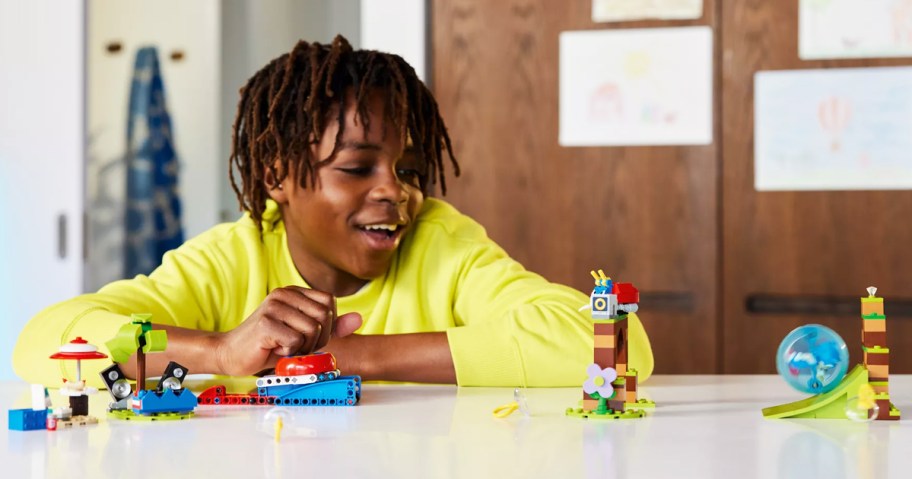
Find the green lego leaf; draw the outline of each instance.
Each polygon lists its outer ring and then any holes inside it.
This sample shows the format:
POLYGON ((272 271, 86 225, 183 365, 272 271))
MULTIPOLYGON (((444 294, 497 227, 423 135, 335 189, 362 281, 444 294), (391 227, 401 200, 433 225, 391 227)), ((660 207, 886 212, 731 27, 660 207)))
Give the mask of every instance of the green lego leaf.
POLYGON ((150 330, 144 334, 145 344, 143 347, 143 352, 146 353, 161 352, 165 351, 167 344, 167 333, 163 330, 150 330))
POLYGON ((121 363, 128 361, 129 357, 136 351, 139 346, 139 338, 142 333, 142 329, 141 325, 133 323, 128 323, 121 326, 114 338, 105 343, 111 355, 114 362, 121 363))

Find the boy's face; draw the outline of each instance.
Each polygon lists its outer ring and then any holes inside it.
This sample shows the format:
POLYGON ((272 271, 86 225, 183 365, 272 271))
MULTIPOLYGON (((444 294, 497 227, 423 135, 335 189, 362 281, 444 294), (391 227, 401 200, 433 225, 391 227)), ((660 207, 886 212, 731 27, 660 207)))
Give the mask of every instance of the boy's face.
MULTIPOLYGON (((419 168, 415 154, 406 152, 395 128, 389 122, 384 129, 384 108, 386 96, 376 91, 368 100, 370 127, 365 137, 364 122, 356 119, 353 96, 348 93, 344 129, 335 157, 315 169, 316 186, 304 188, 296 182, 296 171, 291 171, 281 183, 281 188, 270 189, 270 195, 279 203, 288 236, 289 249, 298 270, 311 287, 341 296, 352 294, 368 280, 382 276, 388 269, 392 258, 403 237, 413 225, 424 199, 419 182, 419 168)), ((312 148, 315 161, 325 160, 331 155, 339 128, 338 122, 332 121, 326 128, 320 142, 312 148)))

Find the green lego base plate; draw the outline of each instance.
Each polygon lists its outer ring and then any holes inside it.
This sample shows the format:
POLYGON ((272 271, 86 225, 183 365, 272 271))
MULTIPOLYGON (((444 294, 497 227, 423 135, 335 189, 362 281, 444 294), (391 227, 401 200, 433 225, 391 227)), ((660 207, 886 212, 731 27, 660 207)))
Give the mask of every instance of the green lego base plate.
POLYGON ((107 412, 108 417, 118 419, 132 421, 174 421, 187 419, 194 416, 194 412, 182 413, 158 413, 146 415, 141 414, 137 414, 130 410, 122 409, 124 410, 111 410, 107 412))
POLYGON ((640 398, 636 403, 625 403, 625 409, 655 409, 655 402, 645 399, 640 398))
POLYGON ((868 382, 868 370, 861 365, 856 365, 852 370, 840 383, 835 389, 826 393, 816 395, 799 401, 762 409, 763 417, 774 419, 781 418, 797 418, 846 419, 845 410, 846 401, 851 397, 857 396, 859 388, 868 382))
POLYGON ((615 412, 611 409, 609 413, 600 414, 595 411, 588 411, 581 408, 571 408, 566 409, 565 415, 575 417, 590 419, 608 420, 627 419, 635 419, 642 418, 646 416, 645 412, 641 410, 629 409, 623 412, 615 412))

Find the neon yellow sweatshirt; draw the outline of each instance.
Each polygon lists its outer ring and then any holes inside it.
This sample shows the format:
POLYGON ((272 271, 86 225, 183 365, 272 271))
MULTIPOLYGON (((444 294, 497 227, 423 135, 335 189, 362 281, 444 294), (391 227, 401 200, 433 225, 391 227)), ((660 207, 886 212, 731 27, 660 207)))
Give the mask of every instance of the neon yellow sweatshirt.
MULTIPOLYGON (((441 200, 427 199, 412 232, 404 238, 387 274, 370 282, 353 295, 337 298, 338 314, 359 311, 365 320, 357 333, 367 335, 446 331, 459 386, 577 386, 585 380, 585 369, 593 361, 593 327, 588 315, 577 310, 588 302, 588 296, 569 287, 552 283, 525 269, 488 238, 483 227, 441 200)), ((307 286, 292 262, 280 213, 275 203, 270 202, 264 215, 262 239, 254 221, 247 216, 234 223, 218 225, 165 255, 162 265, 149 275, 111 283, 96 293, 83 295, 47 308, 29 321, 17 340, 13 358, 15 372, 26 381, 51 385, 75 376, 73 362, 47 359, 62 345, 79 335, 108 354, 104 345, 132 313, 151 313, 153 323, 224 333, 236 327, 256 309, 271 290, 288 285, 307 286)), ((629 366, 638 370, 641 380, 651 375, 653 360, 648 338, 637 316, 629 315, 629 366)), ((97 373, 111 363, 105 360, 83 361, 83 378, 103 388, 97 373)))

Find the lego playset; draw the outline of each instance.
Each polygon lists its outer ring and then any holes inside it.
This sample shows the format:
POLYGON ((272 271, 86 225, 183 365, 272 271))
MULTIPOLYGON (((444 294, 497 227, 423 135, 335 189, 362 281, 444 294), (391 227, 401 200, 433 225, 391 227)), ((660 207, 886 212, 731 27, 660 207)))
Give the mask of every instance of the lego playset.
POLYGON ((361 376, 341 376, 333 354, 322 352, 310 355, 286 357, 279 360, 275 369, 275 374, 261 377, 256 380, 257 389, 255 393, 243 394, 228 394, 224 385, 213 386, 202 392, 199 397, 200 405, 233 406, 268 406, 272 405, 291 406, 354 406, 359 402, 361 395, 361 376))
POLYGON ((32 384, 32 408, 8 410, 9 429, 22 431, 37 430, 56 430, 60 428, 98 424, 98 419, 89 415, 89 396, 97 392, 95 388, 87 386, 81 375, 81 360, 103 359, 109 357, 98 351, 96 347, 79 336, 70 342, 60 347, 58 352, 50 356, 51 359, 76 361, 76 378, 72 381, 63 378, 63 384, 59 391, 61 395, 67 397, 69 406, 53 408, 46 388, 39 384, 32 384))
POLYGON ((192 416, 198 402, 196 396, 182 385, 188 370, 174 361, 169 363, 154 390, 145 390, 145 354, 164 351, 167 345, 167 333, 162 330, 152 330, 151 314, 133 314, 131 322, 122 326, 115 337, 106 343, 115 363, 100 373, 114 401, 109 405, 108 416, 116 419, 153 421, 186 419, 192 416), (137 359, 136 388, 135 395, 126 377, 117 363, 126 362, 135 351, 137 359))
MULTIPOLYGON (((887 332, 883 298, 876 296, 877 287, 867 287, 868 297, 861 297, 862 340, 863 363, 854 367, 850 372, 839 380, 834 380, 832 388, 820 383, 820 393, 799 401, 763 409, 763 416, 770 419, 781 418, 804 418, 853 419, 857 417, 875 420, 900 420, 901 412, 891 403, 888 384, 890 351, 887 347, 887 332), (859 414, 858 409, 864 409, 869 412, 863 411, 859 414)), ((810 390, 815 392, 817 384, 811 384, 810 390)))
POLYGON ((590 302, 580 310, 590 309, 593 322, 594 343, 593 348, 594 361, 586 370, 587 378, 583 385, 582 407, 566 409, 567 416, 595 419, 629 419, 645 417, 645 409, 655 408, 655 402, 637 398, 637 370, 628 368, 628 317, 637 313, 639 298, 638 290, 630 283, 614 282, 601 270, 590 272, 595 280, 595 286, 590 296, 590 302))

